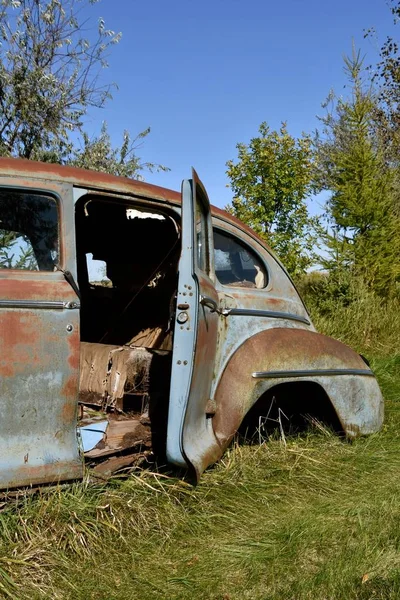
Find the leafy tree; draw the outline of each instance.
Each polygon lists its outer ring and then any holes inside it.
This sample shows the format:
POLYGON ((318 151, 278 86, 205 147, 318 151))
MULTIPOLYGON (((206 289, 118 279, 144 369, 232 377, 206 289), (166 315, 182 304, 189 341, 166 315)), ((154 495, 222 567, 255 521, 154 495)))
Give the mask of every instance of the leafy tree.
MULTIPOLYGON (((90 19, 83 18, 83 13, 99 0, 0 0, 0 155, 69 164, 129 177, 141 177, 140 173, 145 169, 166 169, 159 164, 141 163, 136 153, 139 143, 149 134, 149 128, 132 139, 128 131, 124 132, 121 147, 113 147, 105 123, 98 136, 92 138, 84 131, 84 118, 89 108, 102 108, 111 97, 112 84, 102 82, 100 73, 107 65, 106 59, 111 47, 119 42, 121 34, 105 28, 104 20, 100 17, 95 32, 90 25, 90 19)), ((26 236, 0 229, 0 268, 34 268, 33 250, 25 250, 26 236)))
MULTIPOLYGON (((394 197, 394 207, 397 215, 400 215, 400 50, 398 42, 395 37, 387 36, 381 46, 379 53, 380 58, 376 66, 370 66, 369 69, 372 74, 372 79, 377 87, 377 104, 375 112, 376 133, 381 139, 387 161, 391 164, 394 170, 394 181, 393 185, 394 197)), ((400 18, 400 0, 388 0, 389 7, 396 25, 400 18)), ((375 33, 374 27, 366 32, 365 38, 375 33)))
POLYGON ((314 239, 312 232, 313 221, 309 216, 305 201, 312 191, 312 164, 313 156, 311 138, 305 135, 297 140, 289 134, 285 122, 278 131, 272 131, 265 122, 260 125, 259 136, 251 139, 249 144, 237 143, 238 161, 227 161, 227 173, 234 196, 231 205, 227 207, 230 212, 252 227, 261 237, 265 239, 284 261, 291 274, 300 274, 311 264, 314 239))
MULTIPOLYGON (((369 67, 373 74, 372 79, 378 86, 378 96, 379 104, 377 114, 379 118, 381 127, 381 132, 384 136, 386 143, 395 144, 397 150, 399 149, 400 137, 400 55, 398 42, 391 36, 387 36, 382 45, 379 52, 380 59, 374 68, 369 67)), ((389 7, 394 20, 395 25, 400 18, 400 0, 389 0, 389 7)), ((372 28, 366 32, 365 38, 375 33, 374 28, 372 28)))
POLYGON ((81 17, 82 10, 98 0, 49 0, 45 2, 37 0, 0 0, 0 154, 39 159, 44 151, 57 147, 60 155, 69 148, 70 131, 82 131, 83 119, 88 107, 102 107, 111 96, 111 85, 100 83, 99 73, 102 67, 107 66, 106 57, 111 45, 118 43, 121 34, 106 29, 103 19, 99 19, 97 33, 91 39, 84 34, 87 24, 81 17))
POLYGON ((107 124, 103 123, 101 130, 100 135, 90 139, 87 133, 83 132, 83 143, 81 147, 76 146, 72 149, 71 154, 68 159, 68 164, 79 167, 131 178, 142 179, 141 172, 144 170, 150 171, 159 170, 166 171, 170 169, 162 165, 147 162, 143 164, 136 153, 141 141, 150 133, 150 127, 140 133, 132 140, 129 132, 124 130, 122 143, 120 147, 114 147, 111 142, 110 136, 107 129, 107 124))
POLYGON ((366 82, 363 77, 363 62, 358 51, 353 50, 353 56, 345 59, 345 67, 351 86, 350 98, 343 99, 331 95, 329 99, 333 104, 323 119, 323 131, 316 136, 317 160, 316 178, 319 189, 329 190, 331 194, 326 206, 328 221, 334 234, 327 233, 325 239, 330 255, 325 264, 332 273, 347 278, 349 271, 355 276, 359 276, 371 288, 383 295, 394 293, 400 273, 400 222, 395 210, 396 188, 396 169, 387 159, 386 152, 375 120, 378 97, 370 82, 366 82))

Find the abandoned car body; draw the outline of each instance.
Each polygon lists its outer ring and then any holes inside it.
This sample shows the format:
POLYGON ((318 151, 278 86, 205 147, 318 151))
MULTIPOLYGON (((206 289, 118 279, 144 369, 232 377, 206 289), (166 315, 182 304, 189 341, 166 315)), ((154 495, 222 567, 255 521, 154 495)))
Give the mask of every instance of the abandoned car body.
POLYGON ((136 181, 71 168, 11 159, 0 159, 0 487, 4 489, 76 479, 83 475, 83 452, 88 464, 104 475, 134 465, 139 457, 156 455, 179 467, 190 468, 196 477, 220 457, 236 433, 271 422, 281 414, 295 419, 305 414, 327 421, 350 437, 377 431, 383 420, 383 402, 377 382, 364 360, 347 346, 316 332, 297 292, 282 265, 253 231, 224 211, 210 207, 205 190, 195 174, 183 183, 181 194, 136 181))

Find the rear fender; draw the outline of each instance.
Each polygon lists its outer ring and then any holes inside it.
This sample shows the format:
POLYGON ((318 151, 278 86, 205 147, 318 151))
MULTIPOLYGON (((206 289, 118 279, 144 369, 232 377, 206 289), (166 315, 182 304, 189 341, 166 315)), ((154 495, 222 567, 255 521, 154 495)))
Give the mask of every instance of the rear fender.
POLYGON ((383 420, 383 399, 378 385, 373 373, 359 354, 344 344, 324 335, 312 331, 301 329, 275 328, 258 333, 247 340, 238 348, 225 368, 216 390, 215 397, 217 409, 213 421, 214 431, 222 449, 227 447, 248 411, 266 391, 281 383, 302 381, 315 382, 323 388, 331 402, 345 434, 350 438, 356 435, 373 433, 380 428, 383 420))

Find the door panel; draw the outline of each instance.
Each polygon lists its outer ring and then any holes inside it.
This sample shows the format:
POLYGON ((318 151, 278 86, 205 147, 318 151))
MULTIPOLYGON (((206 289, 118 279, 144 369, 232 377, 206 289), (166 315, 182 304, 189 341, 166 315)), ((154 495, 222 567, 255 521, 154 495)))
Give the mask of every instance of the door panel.
POLYGON ((167 442, 167 454, 169 461, 182 467, 191 466, 198 477, 203 470, 203 465, 210 462, 206 458, 213 450, 217 442, 205 410, 209 399, 216 351, 218 315, 214 308, 218 306, 218 296, 214 286, 213 247, 210 208, 207 195, 194 170, 192 180, 184 181, 182 187, 182 251, 179 266, 179 274, 173 356, 167 442))
MULTIPOLYGON (((76 430, 79 364, 79 299, 59 268, 74 270, 73 230, 70 226, 69 214, 72 210, 72 186, 41 185, 46 192, 36 190, 37 184, 24 181, 24 188, 13 189, 10 181, 8 188, 0 187, 0 216, 3 227, 0 235, 13 230, 21 233, 23 241, 32 245, 34 255, 31 262, 11 261, 7 269, 3 260, 0 270, 0 489, 75 479, 82 475, 82 464, 79 454, 76 430), (51 196, 57 204, 58 223, 54 226, 58 235, 58 252, 54 249, 55 240, 45 233, 50 223, 35 217, 35 211, 23 216, 24 205, 37 194, 44 198, 48 190, 56 193, 51 196), (14 194, 16 218, 7 207, 7 194, 14 194), (66 201, 63 212, 61 208, 61 201, 66 201)), ((20 259, 22 250, 17 238, 15 249, 20 259)), ((3 239, 3 248, 8 248, 3 239)))

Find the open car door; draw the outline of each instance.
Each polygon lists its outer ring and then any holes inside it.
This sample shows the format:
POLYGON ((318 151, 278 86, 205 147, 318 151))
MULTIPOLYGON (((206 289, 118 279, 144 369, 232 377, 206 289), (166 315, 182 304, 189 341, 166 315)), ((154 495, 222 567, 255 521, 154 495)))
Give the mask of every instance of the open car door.
POLYGON ((218 297, 213 280, 214 272, 213 239, 210 206, 206 192, 195 171, 192 169, 192 179, 182 181, 182 248, 179 266, 179 273, 175 323, 167 439, 167 458, 173 464, 194 469, 197 479, 208 464, 212 461, 209 456, 216 444, 211 422, 206 413, 209 398, 216 352, 218 320, 218 297))

